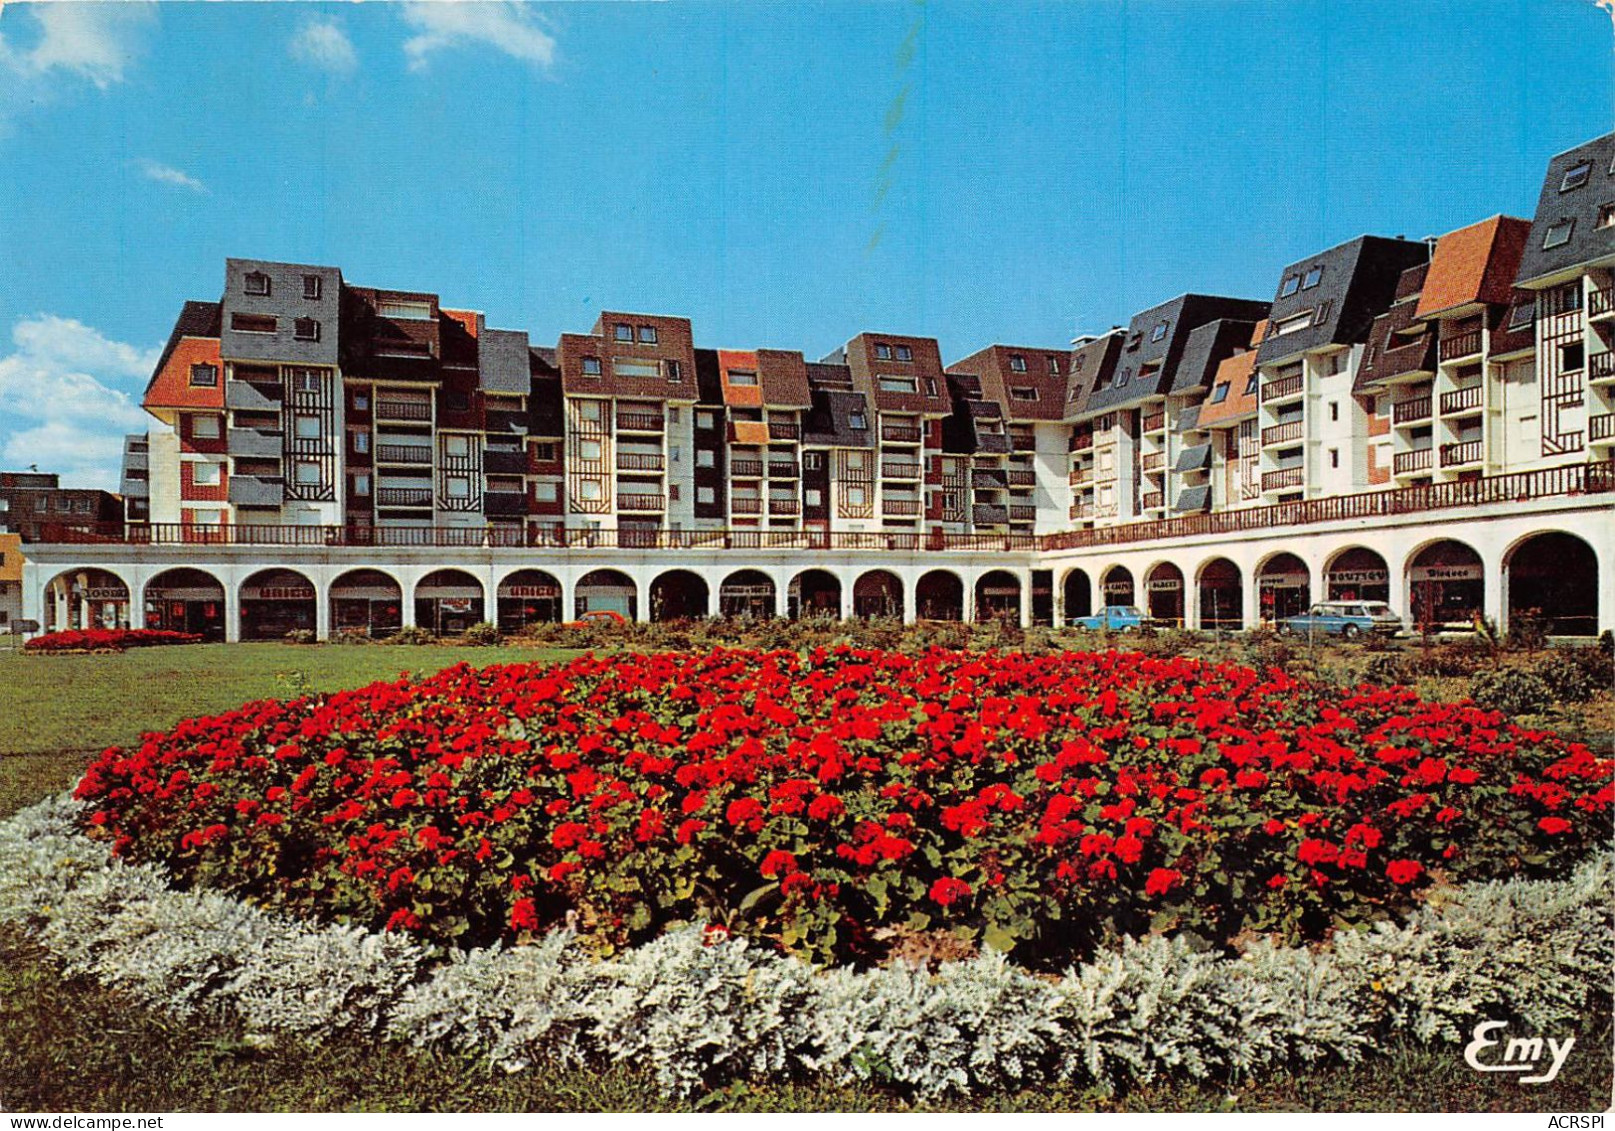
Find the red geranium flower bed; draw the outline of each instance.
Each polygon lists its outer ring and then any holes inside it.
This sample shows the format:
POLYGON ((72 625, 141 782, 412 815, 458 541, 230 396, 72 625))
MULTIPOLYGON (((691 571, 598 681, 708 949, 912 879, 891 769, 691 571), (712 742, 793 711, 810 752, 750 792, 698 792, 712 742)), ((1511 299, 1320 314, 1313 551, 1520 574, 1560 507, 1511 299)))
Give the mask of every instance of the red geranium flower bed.
POLYGON ((78 786, 89 824, 125 857, 164 862, 181 883, 211 886, 296 913, 412 932, 433 940, 479 945, 572 920, 614 944, 644 938, 672 920, 711 919, 821 959, 866 956, 911 932, 945 929, 1016 951, 1026 961, 1063 961, 1109 933, 1170 924, 1224 940, 1248 928, 1304 937, 1408 903, 1432 879, 1559 874, 1607 836, 1615 762, 1472 705, 1426 704, 1404 689, 1335 690, 1245 668, 1124 653, 910 655, 841 649, 815 652, 589 656, 560 666, 469 667, 290 703, 264 701, 105 753, 78 786))
POLYGON ((67 630, 45 634, 29 640, 24 646, 24 651, 41 652, 69 652, 107 650, 121 651, 129 648, 199 643, 204 639, 201 635, 162 630, 142 629, 91 629, 87 630, 67 630))

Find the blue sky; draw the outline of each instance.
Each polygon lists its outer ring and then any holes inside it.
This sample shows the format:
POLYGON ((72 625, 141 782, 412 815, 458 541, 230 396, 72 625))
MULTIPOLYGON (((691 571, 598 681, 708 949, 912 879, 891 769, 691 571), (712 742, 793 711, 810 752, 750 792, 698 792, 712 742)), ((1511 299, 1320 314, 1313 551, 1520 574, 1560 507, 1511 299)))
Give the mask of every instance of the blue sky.
POLYGON ((1135 2, 999 4, 6 4, 0 18, 0 465, 62 471, 71 482, 114 485, 118 433, 144 428, 137 404, 153 359, 183 299, 218 297, 226 255, 337 264, 354 283, 428 290, 544 341, 589 327, 601 306, 688 315, 706 346, 798 348, 816 358, 865 328, 938 336, 947 361, 994 341, 1053 346, 1189 289, 1271 299, 1283 263, 1365 232, 1420 238, 1500 212, 1530 215, 1548 156, 1612 128, 1612 16, 1589 0, 1135 2))

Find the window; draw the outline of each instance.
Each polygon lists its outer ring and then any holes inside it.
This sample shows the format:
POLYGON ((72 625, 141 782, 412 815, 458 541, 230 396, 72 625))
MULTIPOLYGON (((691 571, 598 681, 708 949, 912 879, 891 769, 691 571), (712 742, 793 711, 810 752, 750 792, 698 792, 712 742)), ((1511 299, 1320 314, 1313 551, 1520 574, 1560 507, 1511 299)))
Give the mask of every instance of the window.
POLYGON ((558 458, 557 445, 553 442, 543 442, 532 445, 531 451, 533 460, 541 462, 552 462, 558 458))
POLYGON ((924 381, 925 394, 929 397, 937 397, 939 394, 937 383, 934 378, 927 377, 924 381))
POLYGON ((644 360, 628 358, 613 358, 614 375, 621 378, 653 379, 661 375, 661 364, 654 360, 644 360))
POLYGON ((708 486, 701 486, 697 488, 697 502, 700 504, 715 504, 715 488, 708 486))
POLYGON ((678 463, 682 462, 681 449, 680 445, 671 445, 669 449, 669 460, 673 463, 678 463))
POLYGON ((899 345, 895 347, 896 359, 900 361, 912 361, 912 348, 906 345, 899 345))
POLYGON ((755 386, 759 383, 756 372, 730 371, 729 375, 729 384, 737 386, 755 386))
POLYGON ((471 495, 470 477, 462 476, 449 476, 446 482, 446 494, 449 499, 469 499, 471 495))
POLYGON ((664 363, 666 378, 669 383, 676 383, 680 382, 682 376, 680 363, 674 359, 667 359, 664 363))
POLYGON ((578 410, 579 419, 584 422, 597 424, 602 422, 603 416, 604 402, 593 400, 584 400, 576 402, 578 410))
POLYGON ((863 472, 867 469, 868 452, 857 451, 848 453, 846 466, 849 471, 863 472))
POLYGON ((601 362, 598 357, 586 356, 581 359, 581 370, 584 376, 600 376, 602 372, 601 362))
POLYGON ((250 333, 263 333, 274 334, 277 329, 277 320, 273 315, 251 314, 234 311, 231 316, 231 331, 250 333))
POLYGON ((1331 401, 1329 404, 1329 418, 1331 422, 1338 422, 1339 418, 1339 401, 1331 401))
POLYGON ((1169 322, 1164 320, 1156 324, 1152 331, 1150 340, 1153 343, 1161 341, 1166 336, 1169 326, 1169 322))
POLYGON ((469 394, 463 391, 450 390, 445 393, 445 401, 446 409, 453 412, 465 412, 471 409, 471 398, 469 394))
POLYGON ((707 468, 715 467, 715 451, 711 449, 703 448, 697 450, 697 457, 696 462, 698 467, 707 468))
POLYGON ((1289 275, 1284 278, 1281 284, 1279 295, 1282 298, 1288 297, 1296 293, 1300 287, 1301 275, 1289 275))
POLYGON ((859 410, 855 410, 849 414, 848 421, 848 425, 851 430, 863 431, 868 429, 867 418, 864 412, 859 410))
POLYGON ((1015 372, 1026 372, 1027 368, 1026 360, 1024 356, 1019 354, 1012 354, 1009 359, 1010 369, 1015 372))
POLYGON ((867 498, 866 488, 860 485, 850 485, 845 490, 847 504, 851 506, 866 506, 867 498))
POLYGON ((672 503, 680 500, 680 484, 674 483, 669 485, 668 490, 668 500, 672 503))
POLYGON ((714 413, 710 411, 698 411, 696 419, 696 427, 709 430, 716 428, 716 418, 714 413))
POLYGON ((370 408, 370 397, 368 391, 362 390, 356 390, 353 394, 352 401, 355 412, 367 412, 370 408))
POLYGON ((1248 380, 1246 386, 1243 396, 1248 397, 1256 393, 1260 380, 1259 375, 1253 373, 1248 380))
POLYGON ((267 274, 257 271, 252 271, 245 276, 243 289, 245 294, 253 296, 269 296, 271 292, 271 280, 267 274))
POLYGON ((193 471, 193 484, 198 487, 216 487, 220 485, 221 479, 221 468, 218 463, 208 462, 197 462, 192 465, 193 471))
POLYGON ((884 360, 890 360, 892 355, 890 345, 883 343, 877 343, 875 346, 875 353, 877 358, 884 360))
POLYGON ((320 341, 320 321, 310 318, 297 318, 294 322, 294 337, 298 340, 316 342, 320 341))
POLYGON ((623 342, 632 342, 634 337, 632 326, 626 323, 615 324, 614 331, 615 340, 623 342))
POLYGON ((1330 468, 1337 468, 1340 466, 1339 451, 1336 447, 1328 450, 1330 468))
POLYGON ((893 375, 881 375, 878 379, 879 388, 882 392, 914 394, 918 391, 917 381, 914 377, 893 375))
POLYGON ((190 366, 190 386, 195 387, 211 388, 218 386, 218 368, 211 364, 203 363, 190 366))
POLYGON ((815 488, 810 488, 805 490, 804 495, 804 501, 806 506, 811 507, 817 507, 822 506, 822 490, 815 488))
POLYGON ((319 416, 303 414, 295 417, 295 435, 297 439, 316 440, 322 437, 322 422, 319 416))
POLYGON ((299 370, 294 373, 293 385, 296 392, 306 394, 318 394, 321 390, 321 380, 318 372, 307 370, 299 370))
POLYGON ((642 325, 638 327, 638 339, 641 343, 654 344, 658 343, 658 335, 656 327, 647 325, 642 325))
POLYGON ((1561 346, 1561 372, 1570 372, 1582 370, 1585 363, 1585 349, 1582 343, 1577 342, 1561 346))
POLYGON ((1312 324, 1313 316, 1313 311, 1306 311, 1301 314, 1279 321, 1275 326, 1275 336, 1281 336, 1304 330, 1312 324))
POLYGON ((219 418, 211 415, 199 415, 192 417, 192 437, 198 439, 217 439, 221 435, 219 418))
POLYGON ((580 441, 578 451, 580 459, 590 462, 597 462, 602 458, 603 452, 601 441, 592 439, 585 439, 580 441))
POLYGON ((1599 205, 1594 228, 1600 230, 1615 226, 1615 201, 1599 205))
POLYGON ((1011 387, 1010 391, 1011 399, 1024 402, 1034 402, 1039 399, 1038 390, 1034 387, 1011 387))
POLYGON ((304 275, 302 280, 303 286, 303 296, 305 300, 319 300, 322 296, 322 278, 317 275, 304 275))
POLYGON ((294 480, 297 484, 307 486, 321 484, 322 478, 320 466, 318 462, 310 460, 303 460, 296 463, 294 471, 294 480))
POLYGON ((353 450, 357 453, 368 453, 370 449, 370 434, 365 431, 357 431, 352 434, 352 442, 353 450))
POLYGON ((579 498, 586 501, 599 501, 602 497, 602 485, 599 480, 587 479, 579 482, 579 498))
POLYGON ((398 299, 381 299, 377 305, 378 312, 383 318, 411 320, 432 320, 432 305, 429 301, 398 299))
POLYGON ((369 474, 360 473, 352 476, 352 495, 362 497, 368 497, 371 493, 371 483, 369 474))
POLYGON ((1323 270, 1322 266, 1314 266, 1307 271, 1301 284, 1301 289, 1311 289, 1319 284, 1323 270))
POLYGON ((1592 166, 1592 160, 1583 160, 1565 171, 1561 180, 1560 191, 1567 192, 1581 187, 1588 182, 1592 166))
POLYGON ((1052 354, 1047 356, 1048 371, 1051 376, 1058 376, 1060 372, 1059 365, 1059 361, 1057 355, 1052 354))
POLYGON ((1574 226, 1574 218, 1563 218, 1550 225, 1545 234, 1543 245, 1544 250, 1562 246, 1570 241, 1574 226))
POLYGON ((824 453, 815 451, 803 453, 802 460, 802 465, 805 470, 822 470, 824 467, 824 453))
POLYGON ((1320 324, 1327 320, 1330 314, 1332 307, 1332 300, 1325 300, 1317 309, 1315 321, 1320 324))
POLYGON ((552 503, 558 501, 559 493, 559 484, 553 481, 541 481, 534 484, 534 497, 538 502, 552 503))
POLYGON ((448 435, 444 437, 445 453, 448 457, 460 459, 470 458, 470 446, 469 437, 464 435, 448 435))
POLYGON ((1215 405, 1223 403, 1226 399, 1230 389, 1230 383, 1226 382, 1222 382, 1214 386, 1209 398, 1208 403, 1215 405))

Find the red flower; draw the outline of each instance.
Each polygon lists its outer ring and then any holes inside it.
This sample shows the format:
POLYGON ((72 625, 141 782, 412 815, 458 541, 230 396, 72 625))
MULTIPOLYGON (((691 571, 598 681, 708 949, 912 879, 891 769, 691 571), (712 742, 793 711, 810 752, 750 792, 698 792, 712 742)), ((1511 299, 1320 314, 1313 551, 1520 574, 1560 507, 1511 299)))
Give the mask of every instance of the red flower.
POLYGON ((972 888, 967 882, 951 877, 944 877, 936 880, 930 887, 929 894, 932 901, 943 907, 948 907, 957 901, 971 896, 972 888))
POLYGON ((1147 896, 1152 896, 1164 894, 1178 885, 1183 877, 1178 870, 1162 868, 1156 868, 1151 871, 1146 881, 1144 891, 1147 896))
POLYGON ((541 926, 533 899, 524 897, 512 903, 509 921, 510 928, 514 931, 536 931, 541 926))
POLYGON ((1548 835, 1555 835, 1569 831, 1572 827, 1571 822, 1563 818, 1552 816, 1538 820, 1538 828, 1548 835))
POLYGON ((1420 863, 1410 860, 1403 859, 1390 862, 1386 870, 1386 874, 1393 883, 1400 885, 1410 884, 1422 874, 1424 870, 1420 863))
POLYGON ((766 877, 772 877, 782 875, 788 875, 797 871, 797 859, 791 852, 780 850, 773 850, 766 855, 760 867, 761 874, 766 877))

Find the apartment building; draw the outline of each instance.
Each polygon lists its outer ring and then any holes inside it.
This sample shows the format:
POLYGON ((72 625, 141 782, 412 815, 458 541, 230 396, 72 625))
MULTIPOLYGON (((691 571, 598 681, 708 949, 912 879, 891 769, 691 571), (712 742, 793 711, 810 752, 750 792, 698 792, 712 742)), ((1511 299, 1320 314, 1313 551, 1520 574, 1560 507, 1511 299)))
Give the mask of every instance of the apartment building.
POLYGON ((117 496, 100 489, 61 487, 58 474, 28 471, 0 472, 0 534, 17 534, 26 542, 44 541, 67 529, 86 529, 122 520, 123 506, 117 496))

